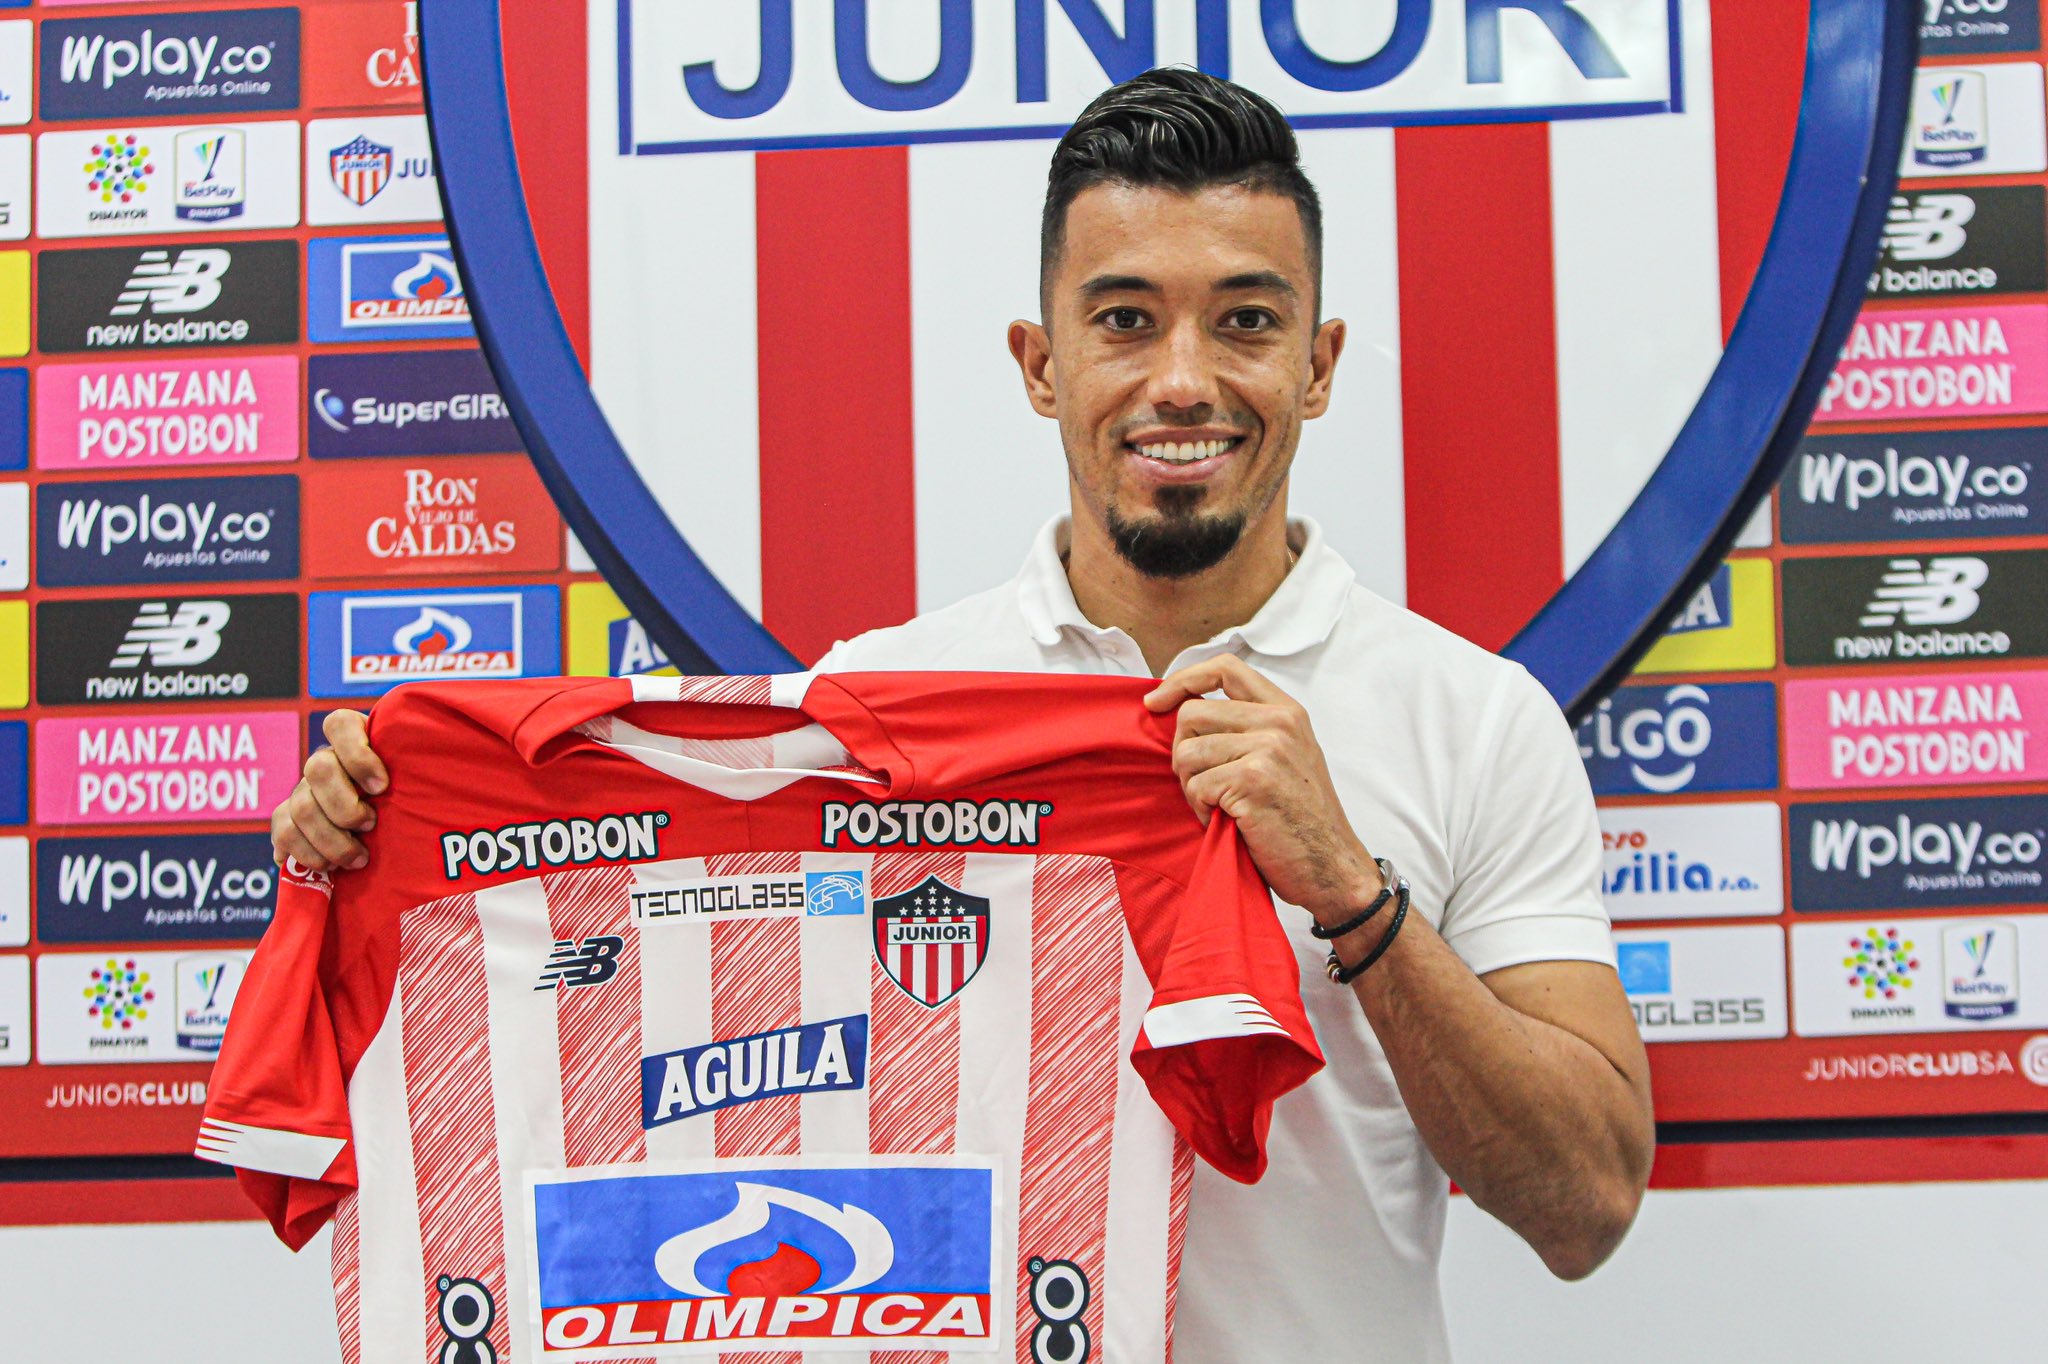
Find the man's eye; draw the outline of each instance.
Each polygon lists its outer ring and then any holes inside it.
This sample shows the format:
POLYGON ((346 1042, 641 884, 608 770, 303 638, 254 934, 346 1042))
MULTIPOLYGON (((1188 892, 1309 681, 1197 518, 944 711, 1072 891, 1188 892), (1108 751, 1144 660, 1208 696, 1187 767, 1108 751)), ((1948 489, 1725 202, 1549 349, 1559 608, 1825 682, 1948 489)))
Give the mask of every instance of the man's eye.
POLYGON ((1271 313, 1264 309, 1256 308, 1241 308, 1228 315, 1228 323, 1231 327, 1242 330, 1259 331, 1277 325, 1277 321, 1271 313))
POLYGON ((1113 331, 1133 330, 1143 326, 1145 319, 1144 314, 1134 308, 1116 308, 1103 313, 1101 321, 1113 331))

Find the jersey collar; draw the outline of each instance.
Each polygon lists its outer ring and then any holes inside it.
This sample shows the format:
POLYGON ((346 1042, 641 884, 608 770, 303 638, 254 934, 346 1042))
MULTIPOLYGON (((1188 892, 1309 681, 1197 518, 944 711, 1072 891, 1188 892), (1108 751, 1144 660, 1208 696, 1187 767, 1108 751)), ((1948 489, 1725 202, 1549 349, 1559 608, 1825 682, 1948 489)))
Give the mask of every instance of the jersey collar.
MULTIPOLYGON (((1329 545, 1318 523, 1308 517, 1288 519, 1288 541, 1298 558, 1280 586, 1249 622, 1224 630, 1208 642, 1208 647, 1230 648, 1240 644, 1253 653, 1277 658, 1296 654, 1327 641, 1337 625, 1356 576, 1350 565, 1329 545)), ((1071 518, 1063 515, 1048 522, 1039 532, 1015 581, 1019 606, 1033 640, 1044 648, 1058 644, 1064 631, 1071 630, 1084 639, 1101 640, 1123 632, 1089 622, 1078 607, 1065 569, 1064 554, 1069 543, 1071 518)))

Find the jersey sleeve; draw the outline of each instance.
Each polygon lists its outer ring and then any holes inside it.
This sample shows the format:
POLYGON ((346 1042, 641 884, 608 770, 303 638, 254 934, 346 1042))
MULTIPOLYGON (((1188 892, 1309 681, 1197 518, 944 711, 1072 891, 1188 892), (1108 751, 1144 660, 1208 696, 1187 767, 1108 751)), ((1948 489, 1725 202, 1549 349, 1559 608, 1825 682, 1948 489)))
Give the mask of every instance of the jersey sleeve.
POLYGON ((335 969, 329 878, 290 865, 281 877, 277 908, 239 990, 211 1078, 195 1155, 236 1168, 240 1185, 286 1244, 297 1250, 325 1223, 342 1196, 357 1186, 347 1095, 347 1076, 370 1039, 350 1022, 356 1012, 340 998, 374 985, 355 972, 335 969))
POLYGON ((1551 697, 1520 667, 1508 671, 1485 716, 1472 751, 1482 756, 1468 783, 1460 820, 1452 829, 1453 864, 1457 869, 1440 924, 1441 935, 1476 974, 1537 961, 1581 960, 1612 965, 1614 957, 1608 919, 1600 893, 1602 845, 1593 795, 1572 732, 1551 697))
POLYGON ((1302 1006, 1298 965, 1265 883, 1243 846, 1234 821, 1219 814, 1209 822, 1185 886, 1127 864, 1119 864, 1119 887, 1134 942, 1152 983, 1152 996, 1130 1059, 1156 1102, 1199 1155, 1224 1174, 1245 1183, 1256 1182, 1266 1170, 1266 1140, 1275 1101, 1319 1070, 1324 1062, 1302 1006))

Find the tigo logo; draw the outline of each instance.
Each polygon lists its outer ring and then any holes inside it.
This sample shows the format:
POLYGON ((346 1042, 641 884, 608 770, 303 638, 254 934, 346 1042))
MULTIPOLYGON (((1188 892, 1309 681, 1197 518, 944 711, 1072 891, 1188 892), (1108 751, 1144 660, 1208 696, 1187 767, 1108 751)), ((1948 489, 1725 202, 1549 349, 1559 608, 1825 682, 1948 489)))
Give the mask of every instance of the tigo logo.
POLYGON ((616 1340, 647 1342, 662 1337, 721 1345, 827 1343, 832 1348, 899 1348, 907 1337, 931 1348, 991 1349, 996 1313, 1012 1313, 1008 1293, 996 1297, 995 1192, 991 1168, 966 1157, 934 1157, 912 1164, 873 1163, 829 1168, 800 1161, 745 1170, 576 1176, 582 1172, 537 1172, 532 1192, 541 1338, 547 1350, 569 1350, 616 1340), (620 1239, 603 1258, 584 1253, 576 1228, 610 1227, 620 1239))
POLYGON ((474 336, 465 290, 446 237, 319 238, 309 244, 309 329, 312 340, 334 342, 455 338, 474 336))
POLYGON ((317 593, 310 596, 313 694, 324 696, 376 695, 403 681, 443 678, 502 678, 549 675, 559 671, 559 598, 554 587, 525 587, 500 590, 435 593, 317 593))
POLYGON ((44 20, 42 36, 42 118, 49 120, 220 114, 296 108, 299 94, 299 11, 294 7, 249 10, 145 14, 112 19, 44 20))
POLYGON ((1597 794, 1770 789, 1777 785, 1775 691, 1768 682, 1704 686, 1684 684, 1667 688, 1623 687, 1606 700, 1578 728, 1579 748, 1597 794))

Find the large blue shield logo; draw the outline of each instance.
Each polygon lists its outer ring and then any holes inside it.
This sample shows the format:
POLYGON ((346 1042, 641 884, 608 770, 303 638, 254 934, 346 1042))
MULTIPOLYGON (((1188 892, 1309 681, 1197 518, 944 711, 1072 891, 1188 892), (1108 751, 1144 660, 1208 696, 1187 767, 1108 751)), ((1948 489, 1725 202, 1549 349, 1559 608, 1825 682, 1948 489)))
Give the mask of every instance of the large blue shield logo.
MULTIPOLYGON (((1772 232, 1719 359, 1646 481, 1505 650, 1536 674, 1575 718, 1585 715, 1707 580, 1794 450, 1859 308, 1896 179, 1913 82, 1915 0, 1811 0, 1796 130, 1772 232)), ((422 17, 429 111, 450 231, 484 346, 527 446, 572 528, 651 637, 683 671, 770 672, 793 667, 793 654, 715 575, 657 502, 593 394, 545 277, 526 203, 508 107, 499 5, 427 0, 422 17)), ((877 73, 865 5, 835 5, 839 82, 831 101, 792 97, 788 3, 737 6, 760 55, 751 77, 708 59, 682 63, 670 106, 634 100, 621 37, 619 155, 1051 138, 1062 125, 1014 116, 1032 102, 1072 117, 1058 75, 1045 69, 1047 6, 1017 5, 1000 75, 1016 99, 1006 107, 975 103, 992 47, 954 38, 972 28, 965 1, 939 6, 937 54, 923 53, 930 74, 911 81, 877 73), (948 120, 925 116, 950 99, 960 106, 948 120)), ((1256 23, 1228 29, 1232 6, 1189 4, 1202 67, 1256 83, 1257 73, 1231 43, 1259 40, 1279 79, 1333 94, 1286 105, 1299 127, 1554 123, 1588 112, 1534 97, 1477 100, 1456 108, 1402 101, 1406 74, 1446 42, 1469 89, 1499 87, 1519 44, 1541 43, 1556 72, 1615 81, 1618 92, 1595 116, 1648 115, 1683 108, 1680 1, 1636 7, 1668 31, 1670 55, 1654 88, 1621 87, 1644 67, 1563 0, 1389 0, 1389 26, 1372 56, 1342 61, 1318 54, 1290 4, 1267 0, 1256 23)), ((1130 75, 1159 53, 1149 4, 1121 32, 1085 19, 1093 5, 1059 6, 1108 76, 1130 75)), ((621 0, 621 34, 643 7, 648 25, 670 24, 660 8, 621 0)), ((1485 401, 1484 395, 1450 394, 1447 403, 1485 401)))

